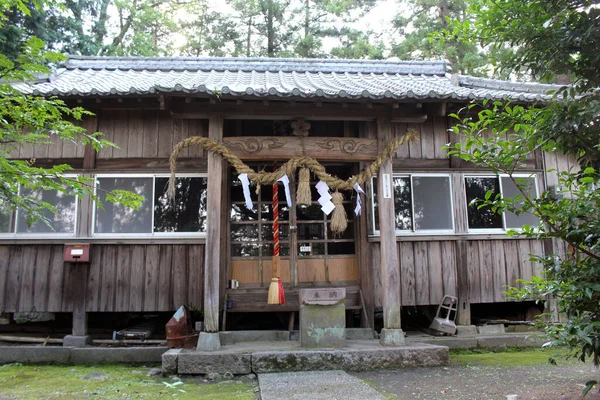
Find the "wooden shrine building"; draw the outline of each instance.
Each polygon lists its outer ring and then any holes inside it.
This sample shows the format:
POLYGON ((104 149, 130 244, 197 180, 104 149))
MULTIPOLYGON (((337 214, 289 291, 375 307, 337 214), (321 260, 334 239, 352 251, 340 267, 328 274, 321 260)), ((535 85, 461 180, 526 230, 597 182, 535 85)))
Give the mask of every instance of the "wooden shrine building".
MULTIPOLYGON (((473 306, 506 302, 504 287, 536 274, 536 266, 528 258, 551 250, 540 241, 506 236, 506 230, 537 222, 532 215, 495 215, 468 204, 491 189, 508 197, 516 192, 510 180, 448 156, 444 146, 461 139, 448 130, 456 121, 448 116, 473 100, 508 99, 520 103, 544 102, 552 85, 514 83, 455 75, 447 62, 422 62, 288 59, 71 57, 51 76, 30 85, 19 85, 21 91, 42 96, 57 96, 73 106, 81 106, 96 113, 82 122, 88 131, 100 131, 118 147, 107 147, 98 152, 65 141, 34 148, 24 146, 12 157, 35 160, 40 166, 66 162, 75 168, 73 173, 95 177, 99 197, 103 190, 126 189, 145 196, 145 201, 138 211, 107 203, 102 211, 89 198, 43 193, 43 199, 55 205, 61 212, 51 218, 54 229, 42 224, 28 226, 20 212, 0 215, 0 312, 73 312, 80 330, 85 330, 85 313, 108 312, 173 312, 182 304, 202 308, 207 332, 233 328, 245 316, 259 312, 297 312, 299 287, 346 287, 348 308, 364 327, 373 327, 376 311, 383 310, 384 328, 401 328, 401 310, 438 304, 445 294, 459 297, 459 324, 470 324, 473 306), (222 159, 198 147, 186 148, 178 157, 175 202, 166 198, 170 155, 177 142, 198 135, 219 141, 255 170, 269 170, 295 156, 308 155, 320 161, 330 174, 345 179, 369 165, 391 139, 403 135, 412 127, 419 137, 403 146, 379 170, 387 189, 375 178, 363 187, 362 213, 355 217, 356 192, 344 192, 349 227, 339 235, 330 230, 330 217, 321 211, 312 175, 312 205, 287 207, 280 189, 281 271, 287 303, 279 307, 266 304, 273 250, 271 190, 251 190, 254 212, 246 208, 238 174, 222 159), (91 243, 91 263, 85 267, 63 261, 65 243, 91 243), (310 124, 307 136, 297 136, 292 124, 304 121, 310 124), (232 279, 240 283, 236 290, 229 287, 232 279)), ((567 169, 575 163, 559 154, 533 154, 521 172, 538 192, 558 182, 556 174, 545 174, 545 168, 567 169)), ((295 175, 290 185, 293 200, 297 179, 295 175)), ((261 319, 254 321, 256 330, 261 328, 261 319)))

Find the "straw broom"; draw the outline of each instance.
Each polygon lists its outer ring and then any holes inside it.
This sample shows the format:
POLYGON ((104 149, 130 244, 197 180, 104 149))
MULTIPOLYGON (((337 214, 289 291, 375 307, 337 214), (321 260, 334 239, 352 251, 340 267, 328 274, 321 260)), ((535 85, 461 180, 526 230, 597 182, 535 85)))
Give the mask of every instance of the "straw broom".
POLYGON ((280 271, 279 267, 280 259, 279 253, 280 253, 278 213, 278 182, 275 182, 273 186, 273 229, 274 247, 272 263, 273 265, 272 281, 270 284, 268 294, 268 304, 285 304, 284 290, 280 277, 280 271))

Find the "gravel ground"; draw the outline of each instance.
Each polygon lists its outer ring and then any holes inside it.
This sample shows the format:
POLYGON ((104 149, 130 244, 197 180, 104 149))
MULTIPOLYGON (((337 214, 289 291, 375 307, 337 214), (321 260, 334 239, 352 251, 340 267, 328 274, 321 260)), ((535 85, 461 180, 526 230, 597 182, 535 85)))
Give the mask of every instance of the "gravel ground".
MULTIPOLYGON (((390 398, 407 399, 441 399, 445 400, 456 399, 493 399, 504 400, 508 394, 518 394, 520 400, 573 400, 582 398, 581 394, 587 381, 600 379, 600 372, 591 365, 573 361, 569 362, 561 362, 557 365, 548 364, 525 366, 488 366, 452 365, 448 367, 408 369, 403 370, 355 373, 351 374, 363 380, 390 398)), ((600 400, 598 389, 594 389, 585 400, 600 400)))

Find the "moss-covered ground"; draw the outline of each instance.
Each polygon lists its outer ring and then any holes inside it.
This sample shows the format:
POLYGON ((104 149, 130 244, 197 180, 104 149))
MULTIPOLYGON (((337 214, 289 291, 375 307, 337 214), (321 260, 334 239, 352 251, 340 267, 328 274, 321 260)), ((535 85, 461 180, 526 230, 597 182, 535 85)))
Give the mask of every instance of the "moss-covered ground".
POLYGON ((254 399, 258 388, 258 383, 244 383, 237 381, 225 381, 218 383, 207 383, 195 378, 188 379, 184 378, 180 384, 168 377, 147 377, 148 368, 114 365, 92 366, 34 365, 9 364, 0 366, 0 400, 9 399, 86 399, 90 398, 105 399, 163 399, 167 398, 190 399, 254 399), (83 378, 93 373, 102 374, 108 376, 104 380, 83 378))
POLYGON ((473 365, 505 367, 512 367, 546 364, 559 359, 563 364, 568 351, 563 348, 546 348, 520 349, 508 348, 510 349, 494 350, 481 349, 469 350, 450 350, 450 357, 451 364, 458 365, 473 365))

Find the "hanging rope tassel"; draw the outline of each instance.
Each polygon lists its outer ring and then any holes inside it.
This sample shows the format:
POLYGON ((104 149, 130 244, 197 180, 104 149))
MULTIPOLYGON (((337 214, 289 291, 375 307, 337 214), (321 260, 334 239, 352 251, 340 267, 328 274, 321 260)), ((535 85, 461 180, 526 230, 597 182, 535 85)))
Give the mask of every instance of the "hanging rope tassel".
POLYGON ((285 302, 284 289, 280 277, 280 253, 279 230, 279 215, 278 182, 273 183, 273 201, 272 205, 273 219, 273 233, 274 245, 272 262, 273 266, 272 282, 269 287, 268 294, 268 304, 284 304, 285 302))
POLYGON ((299 206, 301 204, 306 205, 310 205, 312 200, 311 198, 310 179, 310 170, 307 168, 301 168, 299 172, 299 182, 297 190, 297 197, 296 202, 299 206))
POLYGON ((336 233, 340 233, 344 231, 347 227, 348 223, 346 212, 343 206, 343 194, 337 191, 332 194, 332 201, 335 206, 332 217, 331 224, 331 228, 332 232, 336 233))

